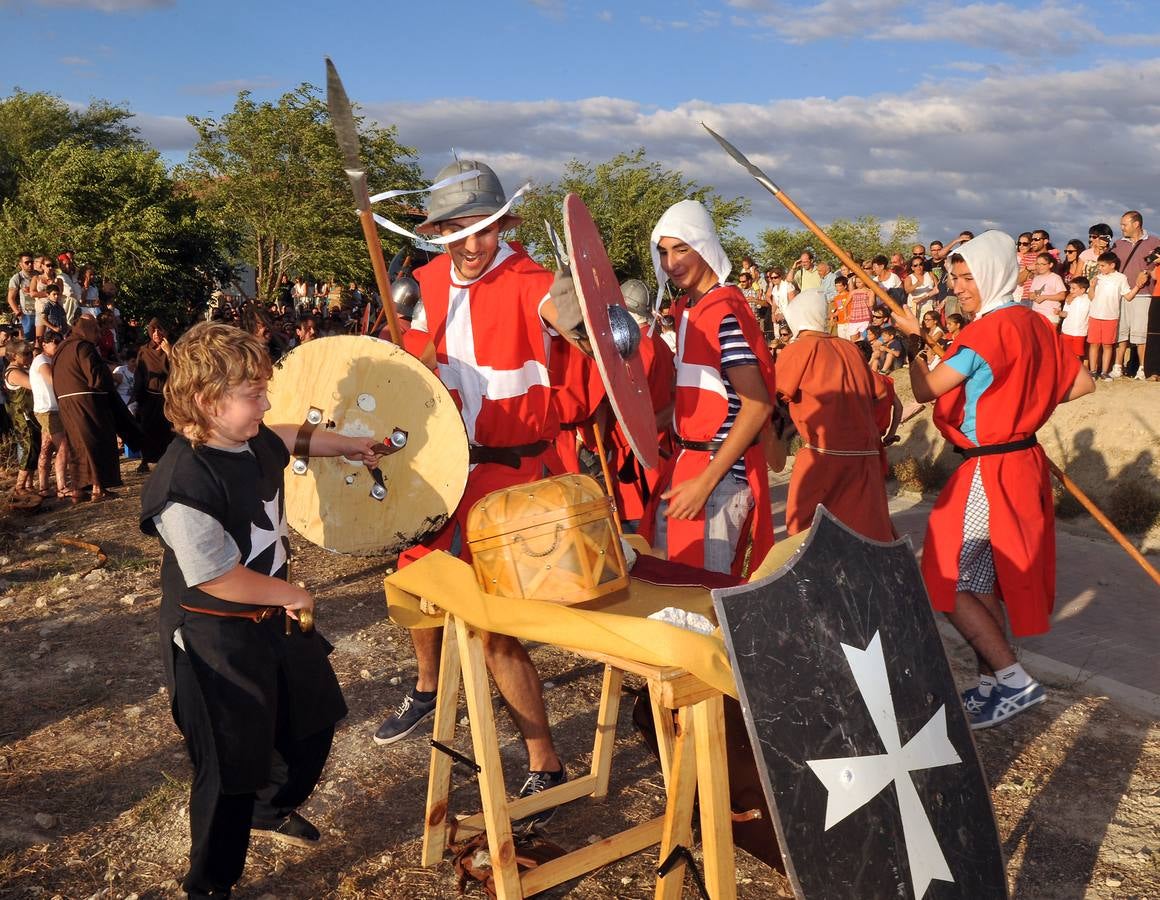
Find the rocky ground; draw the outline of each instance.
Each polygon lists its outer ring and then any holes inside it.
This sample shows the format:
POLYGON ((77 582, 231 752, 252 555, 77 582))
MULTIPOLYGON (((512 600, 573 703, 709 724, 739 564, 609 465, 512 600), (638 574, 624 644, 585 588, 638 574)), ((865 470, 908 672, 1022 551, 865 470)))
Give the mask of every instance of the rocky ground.
MULTIPOLYGON (((186 807, 190 771, 161 686, 156 637, 158 552, 135 525, 140 480, 127 465, 123 500, 72 507, 50 500, 38 515, 4 513, 0 531, 0 896, 18 898, 176 898, 188 842, 186 807), (66 538, 97 544, 108 559, 102 564, 90 550, 60 542, 66 538)), ((405 632, 384 620, 383 561, 332 556, 295 538, 296 575, 320 596, 319 625, 337 646, 333 658, 350 706, 322 783, 305 811, 323 829, 323 844, 314 850, 291 849, 255 838, 237 897, 452 898, 458 892, 449 864, 425 870, 418 865, 428 749, 424 740, 381 749, 369 737, 411 678, 413 661, 405 632)), ((978 738, 1005 850, 1013 896, 1023 898, 1154 898, 1160 896, 1160 729, 1078 683, 1051 683, 1048 703, 978 738)), ((605 804, 578 803, 563 809, 551 827, 551 838, 568 848, 658 813, 662 805, 661 775, 634 735, 624 703, 611 796, 605 804)), ((534 649, 559 745, 575 769, 587 764, 600 672, 596 666, 543 645, 534 649)), ((646 852, 550 891, 546 897, 627 898, 652 896, 654 857, 646 852)), ((738 882, 741 897, 791 896, 785 879, 739 853, 738 882)), ((523 775, 522 751, 507 717, 499 715, 509 786, 523 775)), ((476 809, 473 779, 457 768, 453 805, 464 812, 476 809)), ((967 673, 967 655, 960 645, 948 646, 959 676, 967 673)), ((461 728, 456 745, 470 753, 469 738, 461 728)))

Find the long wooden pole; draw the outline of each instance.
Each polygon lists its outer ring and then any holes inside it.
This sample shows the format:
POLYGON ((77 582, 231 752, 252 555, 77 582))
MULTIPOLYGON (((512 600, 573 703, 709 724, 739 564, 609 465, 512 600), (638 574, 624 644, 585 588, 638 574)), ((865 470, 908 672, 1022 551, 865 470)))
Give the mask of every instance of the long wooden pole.
MULTIPOLYGON (((790 198, 758 168, 725 139, 702 123, 703 127, 712 135, 727 153, 749 171, 754 178, 775 197, 844 264, 852 270, 895 315, 904 315, 902 307, 790 198)), ((1160 574, 1082 490, 1051 459, 1047 458, 1048 467, 1052 473, 1109 534, 1156 583, 1160 586, 1160 574)), ((927 344, 935 354, 942 357, 944 350, 927 335, 927 344)))

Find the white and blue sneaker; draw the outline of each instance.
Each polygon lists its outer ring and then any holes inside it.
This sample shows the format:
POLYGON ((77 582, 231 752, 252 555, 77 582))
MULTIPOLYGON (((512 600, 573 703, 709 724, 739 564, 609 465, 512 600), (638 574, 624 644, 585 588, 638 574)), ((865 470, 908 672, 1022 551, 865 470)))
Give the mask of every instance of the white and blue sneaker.
POLYGON ((969 722, 972 731, 994 726, 1032 706, 1043 702, 1046 698, 1045 688, 1038 682, 1033 679, 1027 686, 1018 689, 1007 687, 1001 684, 993 688, 989 697, 985 699, 983 707, 976 712, 967 709, 969 722))

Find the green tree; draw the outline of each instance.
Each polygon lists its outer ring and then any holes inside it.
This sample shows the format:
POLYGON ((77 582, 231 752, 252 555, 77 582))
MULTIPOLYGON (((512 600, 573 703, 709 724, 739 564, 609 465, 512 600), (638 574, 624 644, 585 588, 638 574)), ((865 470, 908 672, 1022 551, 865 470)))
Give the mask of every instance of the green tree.
POLYGON ((145 317, 157 314, 173 322, 183 319, 189 304, 198 304, 209 292, 214 281, 228 271, 219 233, 190 197, 179 196, 157 152, 137 146, 102 148, 73 137, 50 150, 34 152, 28 174, 18 180, 16 193, 0 206, 0 258, 11 260, 21 251, 54 253, 65 247, 75 251, 78 263, 92 263, 102 276, 119 285, 117 304, 124 314, 145 317))
POLYGON ((0 100, 0 197, 0 201, 14 197, 20 179, 36 176, 35 168, 42 162, 45 153, 70 140, 74 140, 95 150, 141 148, 145 145, 138 136, 136 129, 127 123, 133 114, 127 109, 101 100, 95 100, 82 110, 71 109, 61 98, 42 92, 26 92, 17 88, 12 95, 0 100))
POLYGON ((749 210, 749 201, 742 198, 728 199, 716 193, 712 187, 699 185, 647 158, 643 147, 594 165, 574 158, 567 164, 564 175, 559 181, 535 187, 526 194, 518 211, 525 220, 515 234, 542 263, 550 267, 555 265, 544 222, 549 220, 563 239, 562 206, 565 195, 573 191, 583 199, 600 231, 611 263, 619 278, 637 278, 654 287, 656 282, 650 254, 649 241, 652 229, 665 210, 675 202, 691 198, 703 202, 713 217, 724 247, 735 263, 753 247, 734 230, 738 222, 749 210))
MULTIPOLYGON (((907 257, 919 230, 919 221, 914 217, 898 216, 888 236, 883 236, 883 224, 876 216, 866 215, 855 220, 837 219, 823 229, 828 236, 859 263, 878 254, 902 253, 907 257)), ((833 254, 807 229, 765 229, 759 233, 760 256, 765 266, 777 264, 789 267, 805 249, 812 249, 818 257, 837 262, 833 254)))
MULTIPOLYGON (((256 103, 247 92, 240 93, 233 110, 219 120, 189 117, 200 138, 186 164, 176 173, 188 191, 204 204, 221 229, 234 233, 241 260, 254 268, 259 297, 271 297, 283 273, 371 283, 373 277, 364 240, 325 105, 316 88, 305 83, 276 102, 256 103)), ((360 121, 361 156, 372 189, 419 186, 419 174, 412 150, 397 143, 394 128, 371 127, 360 121)), ((399 240, 383 235, 385 246, 397 245, 399 240)), ((395 210, 379 209, 388 218, 400 214, 395 210)))

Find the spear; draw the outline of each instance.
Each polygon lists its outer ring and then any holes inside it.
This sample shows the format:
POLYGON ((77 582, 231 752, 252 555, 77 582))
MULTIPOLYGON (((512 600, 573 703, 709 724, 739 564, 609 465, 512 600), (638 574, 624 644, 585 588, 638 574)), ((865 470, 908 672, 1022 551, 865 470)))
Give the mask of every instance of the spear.
MULTIPOLYGON (((777 199, 843 263, 856 274, 895 315, 903 315, 903 310, 894 299, 790 198, 759 168, 727 140, 702 122, 704 128, 731 157, 750 173, 756 181, 777 199)), ((1050 458, 1045 458, 1049 469, 1060 482, 1127 553, 1156 583, 1160 585, 1160 573, 1091 500, 1050 458)), ((941 357, 945 351, 927 335, 927 342, 933 353, 941 357)))
POLYGON ((331 58, 326 58, 327 80, 327 105, 332 125, 344 162, 344 169, 351 185, 383 308, 386 314, 392 342, 400 346, 402 342, 400 328, 390 288, 390 281, 379 234, 373 218, 365 168, 359 157, 360 148, 356 125, 350 101, 331 58))

